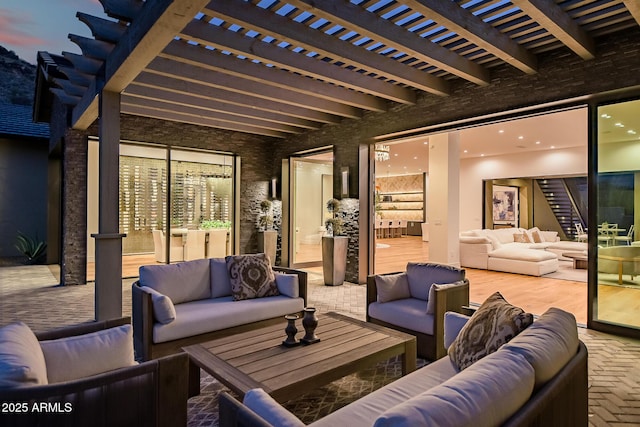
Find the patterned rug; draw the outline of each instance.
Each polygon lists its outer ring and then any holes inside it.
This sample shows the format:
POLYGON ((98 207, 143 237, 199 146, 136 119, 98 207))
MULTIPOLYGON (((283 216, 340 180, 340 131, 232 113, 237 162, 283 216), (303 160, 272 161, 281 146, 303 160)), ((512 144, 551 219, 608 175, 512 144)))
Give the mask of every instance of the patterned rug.
MULTIPOLYGON (((310 391, 293 400, 286 402, 283 406, 307 424, 319 419, 401 377, 401 363, 399 358, 395 357, 385 362, 381 362, 370 368, 342 378, 327 385, 310 391)), ((225 387, 205 372, 201 370, 201 394, 188 400, 188 427, 218 426, 218 396, 221 391, 230 391, 225 387)), ((427 365, 425 360, 417 359, 417 368, 427 365)))

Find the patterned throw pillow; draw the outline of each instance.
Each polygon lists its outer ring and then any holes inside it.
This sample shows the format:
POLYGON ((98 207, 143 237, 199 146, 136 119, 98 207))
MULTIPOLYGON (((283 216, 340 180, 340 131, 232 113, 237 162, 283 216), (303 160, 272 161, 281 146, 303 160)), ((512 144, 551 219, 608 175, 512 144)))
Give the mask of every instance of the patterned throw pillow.
POLYGON ((233 299, 237 301, 256 298, 280 295, 275 280, 275 276, 270 264, 269 259, 265 254, 253 254, 249 255, 226 256, 226 262, 229 275, 233 299))
POLYGON ((499 349, 499 347, 507 342, 533 323, 533 315, 508 303, 500 293, 496 292, 488 298, 473 315, 462 329, 448 350, 449 356, 453 363, 461 370, 466 368, 485 356, 499 349))

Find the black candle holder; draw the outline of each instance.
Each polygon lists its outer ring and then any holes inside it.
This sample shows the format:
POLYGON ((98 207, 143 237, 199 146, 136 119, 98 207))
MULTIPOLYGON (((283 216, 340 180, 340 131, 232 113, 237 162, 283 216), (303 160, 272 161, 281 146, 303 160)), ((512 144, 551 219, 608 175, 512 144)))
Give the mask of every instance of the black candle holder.
POLYGON ((287 326, 285 327, 285 331, 287 338, 281 343, 287 347, 291 347, 299 345, 301 343, 294 337, 298 331, 297 326, 296 328, 295 322, 298 318, 298 315, 286 315, 284 316, 287 321, 287 326))
POLYGON ((311 344, 319 342, 321 340, 315 335, 315 331, 318 324, 318 319, 316 315, 316 309, 312 307, 308 307, 304 309, 304 315, 302 320, 302 324, 305 330, 305 335, 300 341, 301 343, 306 344, 311 344))

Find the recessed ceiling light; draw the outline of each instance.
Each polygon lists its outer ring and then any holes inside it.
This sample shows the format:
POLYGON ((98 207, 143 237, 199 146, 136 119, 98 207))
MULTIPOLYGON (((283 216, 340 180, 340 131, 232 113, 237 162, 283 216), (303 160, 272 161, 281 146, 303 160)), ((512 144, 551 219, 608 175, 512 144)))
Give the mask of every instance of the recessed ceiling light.
POLYGON ((483 157, 486 155, 482 154, 479 156, 483 157))
POLYGON ((467 153, 468 153, 468 150, 465 150, 462 152, 467 153))
POLYGON ((426 141, 422 144, 427 145, 428 145, 428 143, 430 142, 426 141))
POLYGON ((414 159, 418 159, 418 157, 416 156, 414 156, 414 159))
POLYGON ((535 144, 538 145, 542 142, 539 141, 536 141, 535 144))
POLYGON ((553 145, 549 148, 554 149, 555 149, 555 145, 554 147, 553 145))
POLYGON ((524 139, 524 137, 522 136, 518 136, 519 141, 520 140, 524 139))
POLYGON ((498 133, 502 134, 503 132, 504 134, 504 130, 499 130, 498 133))
POLYGON ((396 153, 393 155, 397 157, 399 155, 396 153))

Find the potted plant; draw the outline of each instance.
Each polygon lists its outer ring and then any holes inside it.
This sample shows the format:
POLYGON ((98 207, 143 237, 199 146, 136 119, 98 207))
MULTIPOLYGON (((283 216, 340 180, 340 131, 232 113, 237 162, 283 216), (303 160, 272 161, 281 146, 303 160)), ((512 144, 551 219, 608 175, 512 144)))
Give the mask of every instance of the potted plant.
POLYGON ((324 222, 327 230, 327 235, 323 236, 322 243, 323 276, 324 276, 325 285, 330 286, 335 286, 342 285, 345 279, 348 241, 348 237, 342 235, 343 231, 343 220, 336 216, 340 208, 340 201, 336 199, 332 199, 327 202, 327 209, 332 216, 324 222))
POLYGON ((260 209, 261 213, 258 219, 258 252, 263 252, 269 257, 271 265, 275 265, 276 252, 277 248, 277 231, 272 229, 274 223, 272 209, 272 201, 265 199, 260 204, 260 209))
POLYGON ((46 242, 39 240, 37 234, 34 239, 19 231, 16 239, 15 248, 22 254, 27 257, 27 264, 36 264, 41 262, 44 258, 47 246, 46 242))

